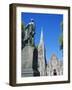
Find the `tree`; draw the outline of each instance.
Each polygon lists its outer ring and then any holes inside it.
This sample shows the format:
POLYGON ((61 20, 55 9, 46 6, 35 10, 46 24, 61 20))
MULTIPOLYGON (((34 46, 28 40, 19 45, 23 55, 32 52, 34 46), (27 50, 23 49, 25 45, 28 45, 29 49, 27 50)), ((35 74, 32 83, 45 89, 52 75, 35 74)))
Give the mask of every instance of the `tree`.
POLYGON ((60 46, 60 50, 63 50, 63 22, 61 22, 60 25, 62 32, 62 33, 59 39, 60 46))
POLYGON ((21 30, 24 30, 25 28, 25 26, 23 22, 21 24, 21 30))
POLYGON ((24 46, 24 42, 25 32, 25 25, 22 21, 21 26, 21 42, 22 44, 21 45, 22 50, 24 46))

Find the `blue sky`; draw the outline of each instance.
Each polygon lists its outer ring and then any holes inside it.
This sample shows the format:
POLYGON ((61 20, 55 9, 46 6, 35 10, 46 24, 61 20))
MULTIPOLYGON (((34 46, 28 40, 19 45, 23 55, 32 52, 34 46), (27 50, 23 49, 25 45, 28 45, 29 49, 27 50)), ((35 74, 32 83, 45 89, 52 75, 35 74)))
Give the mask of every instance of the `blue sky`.
POLYGON ((61 59, 62 61, 62 53, 59 48, 59 38, 62 32, 60 24, 63 20, 63 15, 59 14, 45 14, 41 13, 43 14, 35 13, 24 13, 24 11, 21 15, 21 19, 23 23, 24 22, 26 26, 30 21, 32 19, 34 19, 35 23, 35 33, 36 31, 35 38, 35 45, 38 45, 39 43, 40 38, 41 28, 43 28, 44 42, 44 43, 46 50, 46 57, 47 61, 50 60, 52 54, 55 53, 57 55, 58 59, 61 59))

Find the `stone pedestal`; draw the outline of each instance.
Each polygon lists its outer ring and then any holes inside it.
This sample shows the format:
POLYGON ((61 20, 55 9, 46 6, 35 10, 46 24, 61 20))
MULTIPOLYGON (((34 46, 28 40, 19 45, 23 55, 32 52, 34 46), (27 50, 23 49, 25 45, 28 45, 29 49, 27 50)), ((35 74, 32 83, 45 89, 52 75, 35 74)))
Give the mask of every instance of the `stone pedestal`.
POLYGON ((26 46, 22 49, 21 56, 21 75, 22 77, 26 77, 29 76, 27 77, 33 76, 33 67, 32 69, 33 61, 33 53, 34 47, 30 46, 26 46))

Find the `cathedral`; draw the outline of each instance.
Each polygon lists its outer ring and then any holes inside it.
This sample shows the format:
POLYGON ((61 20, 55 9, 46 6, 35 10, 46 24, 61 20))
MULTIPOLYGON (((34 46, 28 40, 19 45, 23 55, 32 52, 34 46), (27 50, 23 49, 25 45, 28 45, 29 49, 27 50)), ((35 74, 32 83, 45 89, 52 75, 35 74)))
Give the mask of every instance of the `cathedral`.
POLYGON ((45 50, 43 37, 43 30, 41 30, 40 42, 38 46, 38 65, 39 65, 38 69, 40 73, 40 76, 45 76, 46 74, 46 61, 45 57, 46 59, 45 50))
POLYGON ((63 75, 63 61, 62 60, 58 60, 58 59, 55 54, 52 54, 51 58, 48 63, 47 66, 47 76, 52 76, 59 75, 63 75))
POLYGON ((63 75, 63 61, 62 60, 58 60, 57 56, 54 54, 52 54, 50 61, 49 59, 47 64, 46 59, 46 53, 44 45, 43 34, 43 30, 41 30, 41 33, 40 42, 38 46, 38 65, 39 65, 38 69, 40 73, 40 76, 52 76, 59 75, 63 75))

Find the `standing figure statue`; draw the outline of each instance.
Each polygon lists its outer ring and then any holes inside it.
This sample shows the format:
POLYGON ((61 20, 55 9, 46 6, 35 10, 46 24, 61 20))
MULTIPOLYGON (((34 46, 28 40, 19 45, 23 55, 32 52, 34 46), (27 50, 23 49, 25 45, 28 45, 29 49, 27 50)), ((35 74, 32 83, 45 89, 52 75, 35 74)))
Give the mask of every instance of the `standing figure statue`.
POLYGON ((34 41, 35 29, 35 23, 33 19, 31 19, 31 20, 27 25, 25 28, 24 33, 25 33, 24 36, 23 43, 23 47, 27 45, 35 46, 34 45, 34 41))

